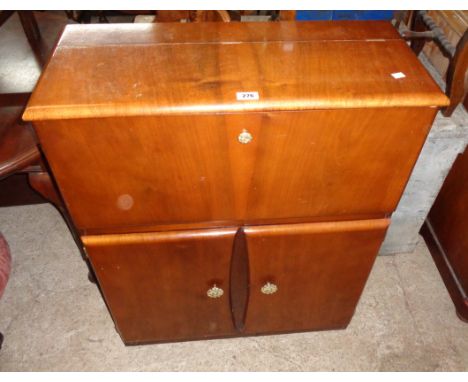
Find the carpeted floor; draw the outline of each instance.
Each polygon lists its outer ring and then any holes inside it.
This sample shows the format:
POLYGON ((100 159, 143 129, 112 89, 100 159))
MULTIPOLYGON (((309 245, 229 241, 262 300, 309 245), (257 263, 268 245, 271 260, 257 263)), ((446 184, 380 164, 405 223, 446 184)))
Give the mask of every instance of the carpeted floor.
POLYGON ((0 329, 6 337, 0 356, 0 371, 52 370, 185 371, 233 371, 398 370, 468 370, 468 326, 457 318, 451 301, 423 241, 419 245, 413 254, 378 257, 352 323, 346 330, 246 338, 125 347, 119 337, 97 288, 87 280, 87 269, 64 222, 56 210, 49 205, 0 208, 0 230, 9 242, 13 258, 13 271, 4 296, 0 303, 0 329))

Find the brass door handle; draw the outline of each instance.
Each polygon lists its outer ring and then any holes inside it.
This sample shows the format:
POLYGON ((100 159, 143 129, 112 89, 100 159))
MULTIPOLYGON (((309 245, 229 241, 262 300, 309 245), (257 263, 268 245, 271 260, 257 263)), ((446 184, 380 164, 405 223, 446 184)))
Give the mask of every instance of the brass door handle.
POLYGON ((267 282, 266 284, 261 287, 261 292, 264 294, 268 295, 276 293, 278 290, 278 286, 273 283, 267 282))
POLYGON ((207 292, 207 296, 211 298, 217 298, 221 297, 224 293, 223 289, 219 288, 215 283, 207 292))

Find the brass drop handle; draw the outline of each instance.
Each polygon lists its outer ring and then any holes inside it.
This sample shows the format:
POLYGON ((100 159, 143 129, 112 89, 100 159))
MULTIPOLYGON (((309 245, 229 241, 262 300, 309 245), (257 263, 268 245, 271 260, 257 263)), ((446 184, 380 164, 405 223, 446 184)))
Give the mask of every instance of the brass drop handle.
POLYGON ((207 292, 207 296, 211 298, 217 298, 221 297, 224 293, 223 289, 219 288, 215 283, 207 292))
POLYGON ((238 139, 238 141, 242 144, 247 144, 251 142, 253 138, 251 134, 245 129, 243 129, 243 131, 239 134, 238 139))
POLYGON ((276 293, 278 290, 278 286, 273 283, 267 282, 266 284, 261 287, 261 292, 264 294, 268 295, 276 293))

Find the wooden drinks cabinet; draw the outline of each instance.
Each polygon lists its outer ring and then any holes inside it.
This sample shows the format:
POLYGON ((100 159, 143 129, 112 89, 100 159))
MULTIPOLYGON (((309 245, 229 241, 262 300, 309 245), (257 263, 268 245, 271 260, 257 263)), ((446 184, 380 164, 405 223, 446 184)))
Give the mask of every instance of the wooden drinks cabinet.
POLYGON ((44 154, 97 277, 102 292, 123 342, 130 344, 339 328, 345 328, 351 319, 390 220, 439 107, 449 102, 389 22, 308 22, 92 25, 67 26, 30 100, 23 119, 33 121, 44 154))

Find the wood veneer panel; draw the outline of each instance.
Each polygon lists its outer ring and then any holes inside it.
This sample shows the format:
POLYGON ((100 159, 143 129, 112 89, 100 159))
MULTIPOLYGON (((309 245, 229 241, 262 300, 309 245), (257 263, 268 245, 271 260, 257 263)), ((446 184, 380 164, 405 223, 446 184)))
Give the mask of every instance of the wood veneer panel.
POLYGON ((133 344, 152 341, 180 340, 226 336, 236 333, 232 320, 229 299, 230 294, 229 275, 231 253, 236 229, 227 228, 218 230, 98 236, 86 236, 82 238, 96 275, 118 331, 126 344, 133 344), (209 298, 206 291, 215 284, 225 291, 221 298, 209 298))
POLYGON ((297 113, 262 114, 261 128, 251 130, 256 141, 255 165, 249 186, 246 215, 248 219, 277 218, 313 216, 340 216, 379 213, 383 216, 392 213, 396 207, 421 149, 436 113, 435 109, 397 108, 383 109, 326 110, 297 113))
POLYGON ((183 24, 71 27, 67 28, 29 103, 23 118, 33 120, 42 146, 67 207, 80 233, 117 328, 126 344, 344 327, 349 322, 389 222, 385 219, 362 221, 371 217, 387 217, 394 211, 438 108, 449 102, 397 32, 387 23, 339 23, 183 24), (267 280, 279 284, 279 291, 266 300, 259 290, 267 280), (237 92, 258 92, 258 100, 238 101, 237 92), (210 299, 206 291, 215 285, 225 290, 222 297, 210 299), (252 142, 240 144, 239 134, 251 134, 252 142), (139 233, 129 231, 161 231, 173 228, 186 231, 139 233), (310 221, 341 219, 338 223, 314 223, 310 221), (220 226, 237 228, 206 229, 220 226), (92 232, 112 235, 88 235, 92 232))
MULTIPOLYGON (((280 35, 289 28, 279 23, 271 23, 269 36, 261 35, 262 25, 256 33, 252 26, 239 26, 239 34, 251 34, 249 42, 234 42, 229 29, 204 29, 207 42, 185 42, 175 43, 109 44, 104 42, 82 46, 67 46, 64 38, 42 76, 24 114, 26 120, 58 119, 139 115, 156 115, 244 111, 297 110, 335 108, 418 106, 446 106, 448 100, 403 40, 378 38, 353 39, 353 31, 348 39, 297 40, 293 38, 282 40, 280 35), (259 92, 259 100, 237 102, 236 93, 254 91, 259 92), (404 72, 404 78, 394 79, 392 73, 404 72), (213 36, 215 43, 207 36, 213 36), (272 38, 276 34, 279 40, 272 38)), ((298 22, 293 28, 306 31, 314 28, 298 22)), ((178 28, 182 31, 187 27, 170 25, 166 33, 178 28)), ((156 29, 164 35, 165 25, 160 25, 156 29)), ((126 39, 125 32, 114 38, 126 39)), ((337 29, 330 25, 329 31, 337 29)))
POLYGON ((352 219, 372 215, 384 217, 395 209, 437 110, 428 108, 384 108, 380 109, 320 110, 305 112, 289 112, 124 118, 37 122, 37 130, 43 149, 76 225, 80 230, 119 229, 130 227, 205 223, 212 226, 252 223, 270 223, 282 218, 285 222, 308 218, 348 216, 352 219), (237 137, 246 128, 254 139, 248 144, 240 144, 237 137))
POLYGON ((321 223, 251 227, 246 227, 245 232, 249 257, 250 281, 250 294, 245 326, 245 333, 250 334, 340 328, 346 327, 350 321, 389 223, 388 219, 355 222, 321 223), (263 294, 260 289, 268 282, 275 284, 279 290, 273 294, 263 294))

